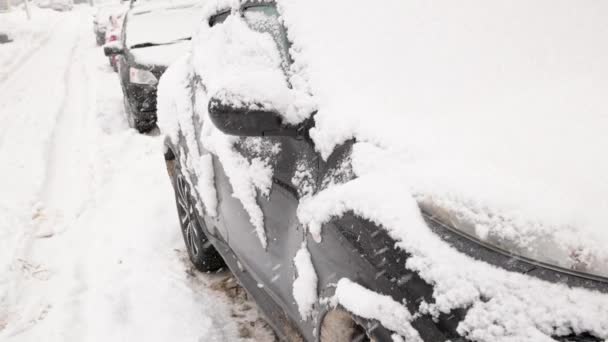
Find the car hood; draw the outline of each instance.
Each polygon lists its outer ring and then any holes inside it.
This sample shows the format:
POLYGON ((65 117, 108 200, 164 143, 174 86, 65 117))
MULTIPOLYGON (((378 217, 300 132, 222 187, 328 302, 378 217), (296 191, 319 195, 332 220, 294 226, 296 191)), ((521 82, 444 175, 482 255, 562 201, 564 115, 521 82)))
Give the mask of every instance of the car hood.
POLYGON ((173 63, 176 59, 190 51, 190 47, 191 45, 189 41, 184 41, 171 44, 132 49, 130 51, 136 64, 160 67, 167 67, 173 63))

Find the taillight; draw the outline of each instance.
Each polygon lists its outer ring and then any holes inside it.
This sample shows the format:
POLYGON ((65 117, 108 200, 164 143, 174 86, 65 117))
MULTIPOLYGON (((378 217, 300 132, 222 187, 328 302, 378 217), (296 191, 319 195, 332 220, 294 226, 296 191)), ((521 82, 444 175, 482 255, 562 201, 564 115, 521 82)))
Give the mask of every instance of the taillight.
POLYGON ((108 40, 110 41, 108 42, 117 41, 118 39, 118 37, 114 35, 111 35, 108 40))

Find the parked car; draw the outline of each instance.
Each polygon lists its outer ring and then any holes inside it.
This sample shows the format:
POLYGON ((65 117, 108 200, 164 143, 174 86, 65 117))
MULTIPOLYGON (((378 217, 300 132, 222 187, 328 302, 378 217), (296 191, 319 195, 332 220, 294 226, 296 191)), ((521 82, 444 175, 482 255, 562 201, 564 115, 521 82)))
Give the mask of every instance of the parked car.
MULTIPOLYGON (((478 317, 476 322, 465 320, 469 314, 504 297, 515 283, 519 294, 526 293, 524 302, 550 296, 542 305, 565 298, 571 304, 558 306, 561 325, 538 327, 533 320, 517 321, 533 331, 528 340, 601 341, 606 331, 594 330, 595 320, 607 322, 605 307, 608 285, 607 277, 527 257, 476 237, 460 225, 462 217, 429 205, 412 208, 404 203, 405 197, 383 197, 383 193, 405 188, 400 181, 381 189, 365 182, 354 171, 355 152, 377 147, 344 137, 334 138, 339 145, 326 153, 316 145, 311 133, 316 124, 317 107, 307 104, 306 96, 291 96, 302 78, 286 81, 294 60, 282 19, 273 2, 241 1, 237 7, 213 7, 203 21, 200 36, 195 39, 191 55, 176 62, 163 77, 159 91, 159 128, 167 136, 165 160, 175 194, 179 222, 188 254, 193 264, 202 271, 214 271, 226 264, 255 300, 281 339, 289 341, 404 341, 467 341, 472 340, 495 341, 490 335, 473 335, 461 327, 477 323, 487 326, 505 317, 478 317), (446 267, 457 276, 449 283, 427 280, 437 273, 418 256, 399 246, 420 244, 428 238, 438 242, 433 246, 451 246, 436 252, 440 255, 449 255, 446 267), (477 293, 478 304, 459 307, 443 297, 442 305, 451 309, 425 310, 434 304, 436 291, 468 284, 464 279, 480 268, 489 274, 482 285, 467 287, 467 293, 477 293), (352 197, 337 197, 342 191, 362 189, 363 194, 396 209, 381 222, 382 211, 364 214, 351 203, 352 197), (399 231, 389 229, 391 223, 409 211, 421 220, 408 221, 404 229, 420 233, 408 236, 412 241, 401 239, 399 231), (507 284, 495 293, 483 290, 503 281, 507 284), (578 305, 597 310, 588 316, 578 305), (309 110, 304 113, 293 110, 295 105, 309 110), (468 270, 455 260, 467 260, 468 270), (303 101, 284 103, 285 98, 303 101), (314 215, 327 215, 325 221, 314 215), (603 304, 595 307, 598 297, 603 304)), ((494 334, 525 334, 497 323, 494 334)), ((380 175, 390 176, 391 167, 379 165, 380 175)), ((381 29, 374 22, 373 33, 383 38, 381 29)), ((295 30, 288 38, 297 40, 302 31, 295 30)), ((146 73, 146 78, 155 83, 159 76, 146 73)), ((366 92, 374 92, 376 85, 365 85, 366 92)), ((546 306, 530 308, 546 314, 546 306)), ((302 51, 300 45, 298 53, 319 53, 323 51, 302 51)), ((510 315, 529 308, 519 306, 510 315)), ((372 24, 356 21, 357 26, 372 24)), ((373 169, 374 163, 362 165, 373 169)), ((456 303, 461 296, 451 297, 456 303)), ((363 45, 361 53, 369 53, 363 45)))
MULTIPOLYGON (((118 11, 109 15, 108 25, 106 26, 105 39, 105 43, 121 44, 120 42, 122 35, 124 19, 126 12, 124 11, 118 11)), ((118 70, 118 57, 119 56, 115 55, 108 56, 110 66, 111 66, 116 73, 118 70)))
POLYGON ((71 11, 73 8, 73 4, 72 0, 54 0, 50 1, 50 8, 56 11, 64 12, 65 11, 71 11))
POLYGON ((35 0, 35 4, 40 8, 50 8, 52 3, 52 1, 50 0, 35 0))
POLYGON ((12 38, 6 33, 2 32, 0 32, 0 44, 2 44, 12 42, 12 38))
POLYGON ((143 7, 130 10, 124 20, 121 39, 117 42, 110 42, 105 47, 105 54, 111 58, 116 58, 116 63, 124 96, 125 110, 130 126, 141 132, 147 132, 156 126, 156 89, 158 81, 166 69, 175 59, 189 51, 191 35, 198 20, 197 1, 176 5, 172 3, 161 5, 156 4, 153 8, 143 7))
POLYGON ((119 30, 120 25, 118 25, 119 16, 121 17, 126 11, 125 5, 110 4, 100 5, 93 19, 94 29, 97 45, 104 45, 106 42, 106 34, 108 31, 117 30, 118 34, 116 38, 120 37, 119 30))

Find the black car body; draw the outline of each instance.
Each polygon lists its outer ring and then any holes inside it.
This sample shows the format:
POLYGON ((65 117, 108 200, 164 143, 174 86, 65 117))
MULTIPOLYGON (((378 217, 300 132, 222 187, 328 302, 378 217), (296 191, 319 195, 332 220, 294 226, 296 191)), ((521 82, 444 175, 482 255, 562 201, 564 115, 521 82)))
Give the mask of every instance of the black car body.
POLYGON ((94 31, 96 42, 96 44, 100 46, 104 44, 105 42, 106 31, 106 27, 101 25, 97 22, 95 20, 94 25, 94 31))
POLYGON ((156 126, 156 94, 158 81, 170 63, 188 50, 191 30, 185 30, 183 34, 177 33, 171 37, 156 37, 157 32, 163 32, 151 30, 143 32, 141 23, 137 29, 139 36, 136 41, 132 41, 130 35, 134 35, 134 23, 142 17, 147 17, 159 12, 167 13, 163 19, 168 21, 157 23, 160 27, 172 25, 171 20, 184 20, 180 15, 194 13, 196 4, 183 4, 175 6, 170 3, 152 8, 133 9, 128 11, 123 23, 120 42, 110 43, 104 48, 105 54, 111 58, 117 56, 116 65, 124 97, 124 105, 129 125, 141 132, 147 132, 156 126))
MULTIPOLYGON (((433 303, 433 285, 405 267, 410 254, 396 247, 396 241, 376 223, 363 218, 351 211, 324 224, 322 242, 315 242, 298 221, 297 208, 307 191, 318 192, 331 184, 348 182, 354 178, 349 165, 354 140, 347 141, 325 159, 321 158, 307 132, 314 124, 314 117, 294 126, 284 124, 276 114, 262 109, 240 108, 206 97, 206 75, 193 75, 184 97, 191 99, 191 109, 175 135, 167 137, 165 159, 175 191, 178 211, 187 248, 192 260, 201 270, 213 270, 221 265, 217 252, 246 289, 254 298, 281 338, 290 341, 345 341, 371 339, 377 341, 392 341, 393 332, 378 322, 320 300, 315 303, 311 320, 302 319, 293 295, 292 282, 298 276, 292 260, 303 244, 309 249, 318 279, 319 298, 329 298, 334 294, 336 281, 346 277, 369 289, 390 297, 397 302, 405 301, 410 312, 417 312, 420 303, 433 303), (241 201, 234 196, 234 181, 219 156, 207 150, 201 142, 205 135, 202 123, 209 120, 225 134, 239 136, 233 146, 235 152, 248 161, 261 158, 273 166, 272 186, 268 194, 257 193, 257 202, 264 216, 267 245, 264 249, 257 240, 250 216, 241 201), (198 186, 203 180, 189 167, 207 155, 211 155, 214 187, 217 194, 217 216, 209 215, 198 186), (272 148, 251 149, 252 145, 280 146, 280 152, 271 152, 272 148), (306 169, 306 191, 296 175, 306 169), (185 130, 186 125, 194 131, 185 130), (340 333, 328 331, 333 328, 340 333)), ((548 281, 608 292, 606 280, 552 267, 493 248, 460 233, 431 208, 421 208, 424 219, 431 230, 459 251, 508 271, 530 275, 548 281)), ((434 317, 421 313, 411 323, 424 341, 467 341, 456 330, 467 311, 467 307, 434 317)), ((565 336, 555 336, 555 340, 600 341, 585 332, 565 336)), ((209 25, 220 24, 231 12, 227 9, 219 9, 209 19, 209 25)), ((273 3, 252 1, 242 3, 240 11, 244 12, 256 6, 273 7, 273 3)))
POLYGON ((12 40, 7 33, 0 32, 0 44, 2 44, 12 42, 12 40))

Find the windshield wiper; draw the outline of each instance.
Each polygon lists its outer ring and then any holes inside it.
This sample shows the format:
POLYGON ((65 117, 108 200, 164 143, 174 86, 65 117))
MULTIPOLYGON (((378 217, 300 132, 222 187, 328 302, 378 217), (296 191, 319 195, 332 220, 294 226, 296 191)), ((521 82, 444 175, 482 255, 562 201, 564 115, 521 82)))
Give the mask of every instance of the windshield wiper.
POLYGON ((130 49, 142 48, 156 46, 169 45, 182 41, 191 40, 191 37, 184 37, 186 38, 182 38, 168 42, 162 43, 154 43, 150 42, 140 43, 130 46, 130 49))

